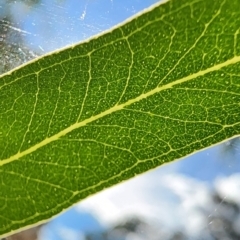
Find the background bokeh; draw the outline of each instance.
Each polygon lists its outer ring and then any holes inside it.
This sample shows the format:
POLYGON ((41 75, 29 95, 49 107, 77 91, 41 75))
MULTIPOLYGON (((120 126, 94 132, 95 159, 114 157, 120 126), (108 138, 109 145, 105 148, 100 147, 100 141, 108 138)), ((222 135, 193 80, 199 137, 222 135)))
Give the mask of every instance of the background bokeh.
MULTIPOLYGON (((189 239, 194 240, 234 240, 240 239, 240 139, 236 138, 194 154, 186 158, 145 173, 129 181, 120 184, 88 198, 52 220, 38 228, 34 228, 8 238, 17 240, 21 239, 30 240, 34 239, 45 240, 141 240, 145 239, 152 240, 158 239, 173 240, 189 239)), ((21 64, 39 56, 83 40, 110 28, 157 2, 157 0, 57 0, 50 1, 46 0, 0 0, 0 73, 3 73, 21 64)))

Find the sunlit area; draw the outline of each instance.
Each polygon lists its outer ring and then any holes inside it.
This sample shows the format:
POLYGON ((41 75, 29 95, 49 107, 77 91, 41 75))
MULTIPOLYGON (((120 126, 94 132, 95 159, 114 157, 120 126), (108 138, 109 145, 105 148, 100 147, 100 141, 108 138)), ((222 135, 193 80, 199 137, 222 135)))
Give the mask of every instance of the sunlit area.
MULTIPOLYGON (((5 238, 9 240, 156 240, 162 239, 167 240, 240 240, 240 139, 236 137, 227 141, 173 162, 165 164, 113 187, 104 190, 81 201, 52 219, 39 225, 5 238)), ((129 18, 146 8, 158 2, 157 0, 61 0, 50 1, 44 0, 18 0, 14 1, 0 0, 0 75, 24 63, 55 50, 86 40, 90 37, 105 31, 129 18)))

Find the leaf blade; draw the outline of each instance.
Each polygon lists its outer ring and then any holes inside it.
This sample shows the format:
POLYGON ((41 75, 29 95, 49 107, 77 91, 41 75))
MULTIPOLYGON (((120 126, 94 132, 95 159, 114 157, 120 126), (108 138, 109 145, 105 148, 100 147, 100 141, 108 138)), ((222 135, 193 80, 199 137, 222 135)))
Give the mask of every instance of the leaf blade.
POLYGON ((178 1, 174 0, 152 10, 111 32, 82 44, 42 58, 4 76, 0 80, 0 96, 2 104, 0 108, 1 135, 0 148, 2 149, 0 165, 2 188, 1 196, 2 202, 0 234, 48 218, 88 195, 161 164, 186 155, 240 133, 239 103, 240 99, 239 69, 240 63, 239 25, 238 1, 178 1), (225 27, 231 20, 234 23, 229 30, 225 27), (220 19, 223 23, 218 30, 220 19), (14 209, 9 214, 9 208, 14 209), (204 14, 198 10, 203 9, 204 14))

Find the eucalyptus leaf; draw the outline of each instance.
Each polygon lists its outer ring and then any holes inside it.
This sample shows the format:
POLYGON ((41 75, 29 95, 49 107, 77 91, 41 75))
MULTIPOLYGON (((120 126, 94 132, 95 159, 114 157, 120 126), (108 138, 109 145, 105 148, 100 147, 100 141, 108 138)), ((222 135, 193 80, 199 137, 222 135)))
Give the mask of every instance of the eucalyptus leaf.
POLYGON ((87 41, 47 55, 22 66, 0 77, 0 230, 0 235, 5 235, 33 224, 43 222, 84 198, 101 190, 153 168, 188 155, 239 134, 240 128, 240 0, 172 0, 163 4, 158 4, 129 20, 125 23, 87 41))

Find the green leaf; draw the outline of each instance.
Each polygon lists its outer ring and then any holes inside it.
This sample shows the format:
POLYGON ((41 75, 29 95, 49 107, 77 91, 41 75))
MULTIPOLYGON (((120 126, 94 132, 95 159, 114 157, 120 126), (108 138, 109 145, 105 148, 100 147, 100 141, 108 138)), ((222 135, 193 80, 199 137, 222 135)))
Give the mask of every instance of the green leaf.
POLYGON ((160 165, 185 156, 239 134, 240 128, 240 0, 173 0, 148 10, 109 32, 85 42, 43 57, 1 76, 0 81, 0 200, 0 234, 5 234, 32 224, 46 220, 87 196, 160 165))

